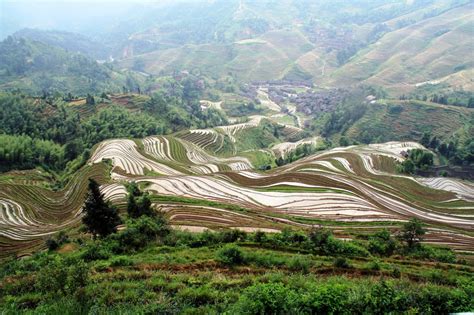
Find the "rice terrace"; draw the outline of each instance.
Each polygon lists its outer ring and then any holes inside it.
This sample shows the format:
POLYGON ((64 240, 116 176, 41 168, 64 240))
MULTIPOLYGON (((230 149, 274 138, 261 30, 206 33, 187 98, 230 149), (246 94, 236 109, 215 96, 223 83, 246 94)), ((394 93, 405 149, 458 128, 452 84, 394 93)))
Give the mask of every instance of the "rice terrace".
POLYGON ((199 0, 112 2, 5 1, 0 3, 0 301, 0 314, 446 314, 474 312, 474 62, 473 3, 462 0, 369 1, 243 0, 199 0))

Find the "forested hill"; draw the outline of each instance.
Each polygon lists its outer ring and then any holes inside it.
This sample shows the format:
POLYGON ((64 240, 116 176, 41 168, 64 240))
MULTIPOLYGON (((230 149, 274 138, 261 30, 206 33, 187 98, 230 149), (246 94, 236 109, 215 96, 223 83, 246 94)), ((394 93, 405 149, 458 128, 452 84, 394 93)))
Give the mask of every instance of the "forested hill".
POLYGON ((23 38, 9 37, 0 43, 0 89, 13 91, 17 90, 38 96, 44 92, 59 92, 63 93, 68 92, 75 94, 85 95, 89 93, 99 93, 104 91, 119 92, 126 83, 128 74, 119 72, 106 65, 102 65, 93 59, 76 52, 69 52, 59 47, 51 46, 41 42, 23 38))
POLYGON ((77 33, 53 30, 42 30, 29 28, 25 28, 15 33, 11 36, 18 39, 23 38, 41 42, 48 45, 59 47, 65 50, 73 53, 77 52, 95 59, 106 60, 110 55, 109 49, 100 41, 92 39, 84 35, 77 33))

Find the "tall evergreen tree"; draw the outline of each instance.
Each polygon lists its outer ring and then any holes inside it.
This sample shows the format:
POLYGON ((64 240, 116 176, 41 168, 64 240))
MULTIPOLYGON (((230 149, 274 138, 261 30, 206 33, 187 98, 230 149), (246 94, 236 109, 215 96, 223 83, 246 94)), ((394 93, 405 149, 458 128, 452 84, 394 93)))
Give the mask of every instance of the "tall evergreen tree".
POLYGON ((118 215, 117 209, 108 202, 105 201, 102 193, 100 192, 99 185, 95 180, 89 178, 89 189, 83 210, 85 214, 82 220, 88 229, 95 237, 98 236, 104 237, 112 233, 116 232, 116 226, 121 223, 120 217, 118 215))

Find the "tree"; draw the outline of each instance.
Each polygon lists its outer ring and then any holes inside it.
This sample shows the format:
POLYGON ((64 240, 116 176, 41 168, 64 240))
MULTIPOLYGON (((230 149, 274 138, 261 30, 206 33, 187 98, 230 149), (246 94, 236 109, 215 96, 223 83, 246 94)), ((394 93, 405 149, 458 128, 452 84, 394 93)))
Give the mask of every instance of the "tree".
POLYGON ((95 100, 93 96, 89 94, 87 94, 86 99, 86 104, 91 105, 95 105, 95 100))
POLYGON ((413 218, 407 222, 403 224, 402 229, 400 232, 400 239, 407 244, 408 249, 412 249, 417 246, 422 239, 422 236, 427 232, 423 227, 422 222, 415 218, 413 218))
POLYGON ((467 107, 470 108, 474 108, 474 97, 470 97, 468 101, 467 107))
POLYGON ((420 142, 424 147, 428 147, 430 143, 430 140, 431 138, 429 133, 425 132, 422 137, 420 141, 420 142))
POLYGON ((108 202, 105 201, 102 193, 100 192, 99 185, 95 180, 89 178, 89 189, 83 210, 85 214, 82 220, 89 232, 93 233, 94 239, 97 235, 104 237, 112 233, 116 232, 116 226, 121 223, 120 217, 118 215, 117 209, 108 202))
POLYGON ((407 159, 401 163, 401 172, 409 174, 412 174, 415 170, 415 166, 412 160, 411 159, 407 159))
POLYGON ((154 216, 155 214, 151 206, 151 201, 149 197, 148 193, 141 192, 136 182, 133 182, 128 185, 128 190, 129 196, 128 194, 127 210, 129 217, 133 218, 137 218, 144 215, 149 216, 154 216))

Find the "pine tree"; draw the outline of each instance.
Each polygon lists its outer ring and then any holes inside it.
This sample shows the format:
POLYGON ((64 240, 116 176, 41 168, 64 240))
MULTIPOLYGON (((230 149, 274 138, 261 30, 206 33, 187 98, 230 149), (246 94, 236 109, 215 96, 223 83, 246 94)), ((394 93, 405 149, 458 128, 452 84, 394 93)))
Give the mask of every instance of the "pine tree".
POLYGON ((117 209, 108 202, 105 201, 102 193, 100 192, 99 185, 95 180, 89 178, 89 189, 83 210, 85 214, 82 220, 89 232, 93 233, 94 239, 97 235, 103 237, 115 232, 116 232, 116 226, 121 223, 120 217, 118 215, 117 209))

